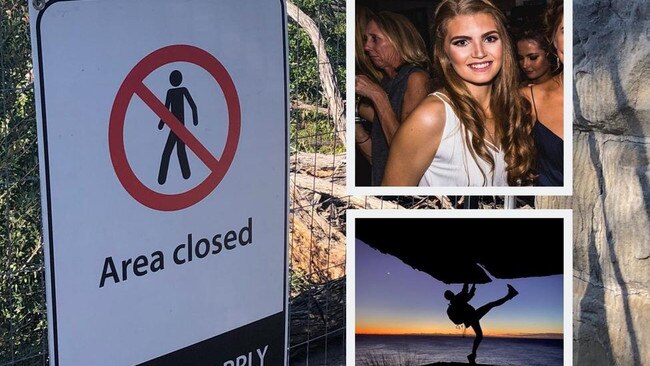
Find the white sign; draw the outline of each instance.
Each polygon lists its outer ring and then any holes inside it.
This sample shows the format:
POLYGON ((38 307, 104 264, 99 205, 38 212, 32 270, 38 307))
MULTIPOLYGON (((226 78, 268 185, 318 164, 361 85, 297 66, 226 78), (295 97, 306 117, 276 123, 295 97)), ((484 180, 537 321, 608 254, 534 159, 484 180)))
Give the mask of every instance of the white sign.
POLYGON ((36 94, 47 278, 50 357, 52 365, 191 365, 246 366, 286 364, 287 334, 287 79, 286 20, 283 0, 165 0, 51 1, 38 10, 30 3, 36 94))

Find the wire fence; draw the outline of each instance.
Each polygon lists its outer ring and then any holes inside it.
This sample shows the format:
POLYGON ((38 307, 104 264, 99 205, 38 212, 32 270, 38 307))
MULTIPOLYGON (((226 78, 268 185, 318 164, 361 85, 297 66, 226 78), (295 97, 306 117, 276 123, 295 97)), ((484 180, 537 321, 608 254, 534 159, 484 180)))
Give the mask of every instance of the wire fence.
MULTIPOLYGON (((339 98, 345 101, 345 2, 328 0, 312 1, 303 0, 294 2, 317 26, 320 37, 317 42, 324 42, 327 55, 316 53, 320 48, 295 20, 289 22, 289 45, 291 96, 290 131, 290 321, 289 357, 291 365, 345 365, 345 214, 347 209, 382 209, 493 208, 504 206, 504 197, 436 197, 400 196, 369 197, 347 196, 345 189, 346 164, 344 143, 341 139, 342 133, 324 95, 321 64, 326 61, 334 72, 331 76, 338 87, 339 98)), ((47 328, 41 224, 37 144, 27 0, 2 0, 0 41, 0 205, 0 366, 44 365, 48 364, 47 328)), ((517 205, 526 205, 525 198, 519 198, 517 205)))

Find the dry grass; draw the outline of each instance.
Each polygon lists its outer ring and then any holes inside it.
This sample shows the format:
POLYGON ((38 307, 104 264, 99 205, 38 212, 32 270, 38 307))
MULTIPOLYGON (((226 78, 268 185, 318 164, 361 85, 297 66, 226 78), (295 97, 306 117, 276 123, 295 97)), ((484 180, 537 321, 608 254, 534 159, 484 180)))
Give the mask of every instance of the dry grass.
POLYGON ((357 363, 361 366, 416 366, 421 365, 426 362, 418 355, 402 353, 398 353, 397 355, 381 353, 367 353, 361 355, 363 359, 357 363))

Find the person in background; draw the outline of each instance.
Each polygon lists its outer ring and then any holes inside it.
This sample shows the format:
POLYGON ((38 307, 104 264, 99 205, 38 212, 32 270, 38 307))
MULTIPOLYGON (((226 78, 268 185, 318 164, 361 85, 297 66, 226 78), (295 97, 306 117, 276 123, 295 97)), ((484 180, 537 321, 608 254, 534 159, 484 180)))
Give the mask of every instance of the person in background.
MULTIPOLYGON (((356 8, 355 33, 355 75, 365 75, 375 83, 379 83, 382 77, 382 73, 374 67, 365 53, 364 48, 364 37, 367 24, 370 18, 374 15, 371 10, 364 6, 360 6, 356 8)), ((355 186, 371 186, 371 174, 370 155, 366 153, 358 144, 355 144, 355 186)), ((357 141, 361 141, 371 134, 372 121, 368 121, 359 116, 358 109, 355 113, 355 134, 357 141)), ((355 107, 359 104, 357 100, 355 107)))
POLYGON ((432 82, 429 74, 430 62, 426 54, 424 41, 414 26, 405 16, 391 12, 383 11, 376 14, 370 14, 363 36, 364 52, 374 68, 382 74, 378 83, 370 75, 360 74, 355 77, 355 91, 358 98, 357 113, 361 118, 373 122, 370 134, 362 128, 355 126, 355 139, 364 156, 370 159, 372 167, 371 185, 377 186, 381 183, 390 145, 396 132, 402 123, 422 100, 432 90, 432 82))
POLYGON ((388 186, 441 186, 446 187, 479 186, 531 185, 533 180, 534 150, 532 138, 532 126, 528 110, 529 104, 518 92, 518 68, 512 44, 505 26, 505 18, 502 12, 488 0, 442 0, 435 11, 434 24, 435 41, 433 58, 436 71, 443 79, 443 88, 425 99, 398 131, 392 144, 383 183, 388 186))
POLYGON ((524 75, 521 87, 531 84, 539 84, 548 80, 561 71, 561 65, 557 61, 552 50, 552 47, 542 29, 542 25, 535 25, 522 29, 515 38, 516 43, 519 65, 524 75))
POLYGON ((356 8, 355 33, 355 75, 361 74, 366 76, 374 82, 379 83, 383 76, 381 71, 374 66, 365 52, 364 47, 365 33, 368 22, 375 17, 374 13, 366 7, 361 6, 356 8))
MULTIPOLYGON (((521 89, 521 93, 533 104, 530 113, 534 123, 534 139, 537 152, 536 169, 538 175, 535 184, 539 186, 562 186, 563 182, 564 108, 564 93, 563 72, 560 72, 552 77, 538 84, 531 84, 521 89)), ((548 3, 545 17, 546 33, 553 46, 552 57, 556 58, 558 64, 562 65, 564 53, 563 48, 563 4, 561 0, 557 1, 553 0, 548 3)))

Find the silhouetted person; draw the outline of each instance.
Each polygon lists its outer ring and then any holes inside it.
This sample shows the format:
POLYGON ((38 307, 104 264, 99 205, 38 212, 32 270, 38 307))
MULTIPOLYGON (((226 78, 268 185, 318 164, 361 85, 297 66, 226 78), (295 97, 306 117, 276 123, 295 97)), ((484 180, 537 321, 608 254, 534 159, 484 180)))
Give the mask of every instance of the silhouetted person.
MULTIPOLYGON (((184 126, 184 101, 186 99, 192 110, 193 124, 198 126, 198 116, 196 106, 188 90, 184 87, 178 87, 182 81, 182 75, 180 71, 175 70, 170 73, 169 81, 174 88, 168 89, 165 102, 165 106, 184 126)), ((171 129, 163 151, 159 172, 158 179, 159 184, 164 184, 167 178, 170 156, 175 145, 177 149, 177 154, 183 178, 188 179, 191 175, 191 173, 184 143, 171 129)), ((161 118, 157 129, 162 130, 165 124, 161 118)))
POLYGON ((468 292, 468 284, 465 283, 460 293, 456 294, 449 290, 445 291, 444 296, 450 303, 447 312, 450 319, 456 324, 463 324, 467 327, 471 327, 474 331, 476 335, 471 354, 467 356, 470 364, 476 364, 476 352, 479 345, 483 338, 483 334, 480 324, 480 319, 488 313, 493 308, 503 304, 517 295, 519 293, 509 284, 507 285, 508 289, 507 295, 500 299, 486 304, 476 309, 468 303, 473 297, 476 289, 474 284, 468 292))

